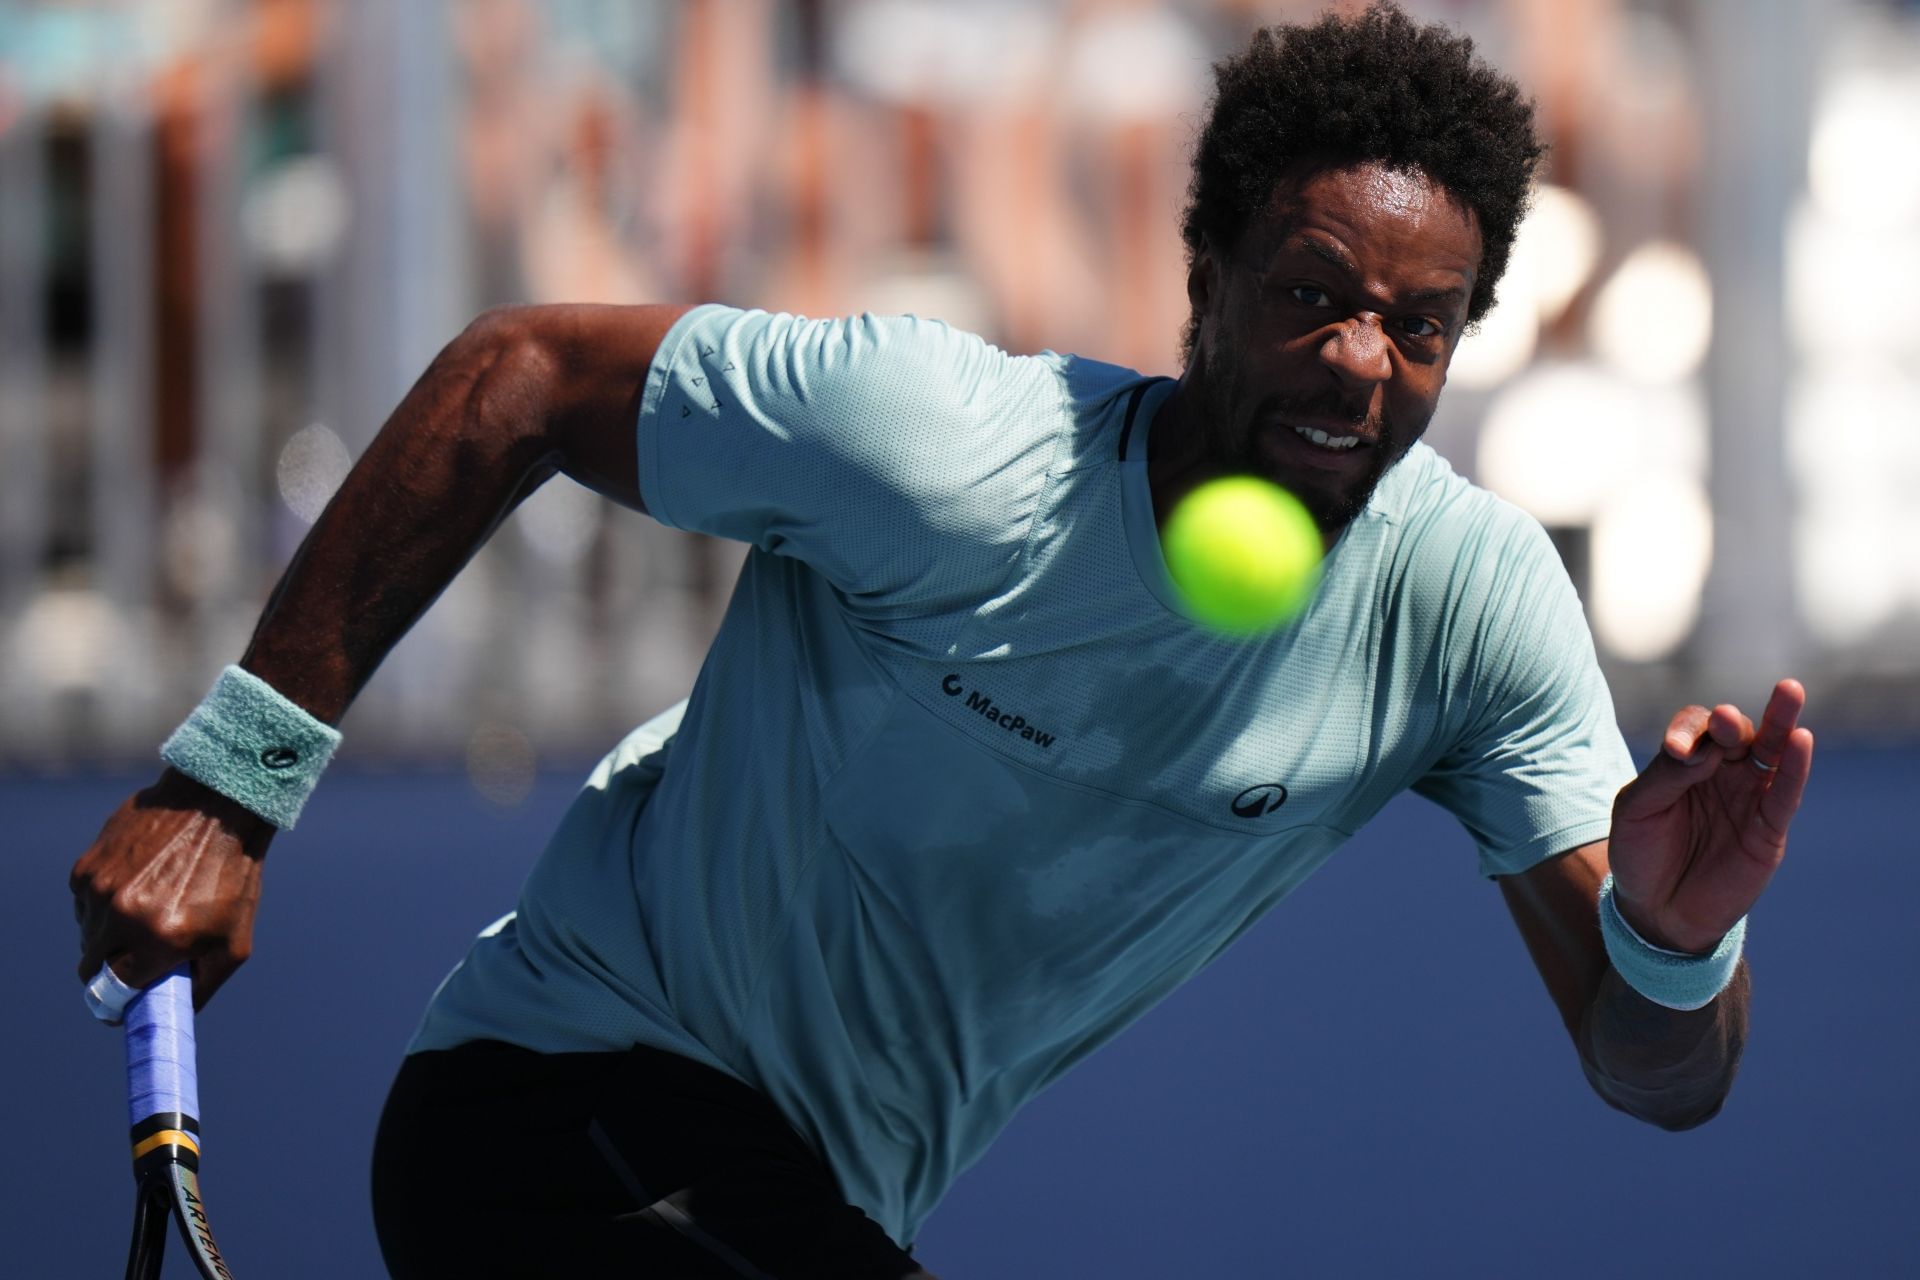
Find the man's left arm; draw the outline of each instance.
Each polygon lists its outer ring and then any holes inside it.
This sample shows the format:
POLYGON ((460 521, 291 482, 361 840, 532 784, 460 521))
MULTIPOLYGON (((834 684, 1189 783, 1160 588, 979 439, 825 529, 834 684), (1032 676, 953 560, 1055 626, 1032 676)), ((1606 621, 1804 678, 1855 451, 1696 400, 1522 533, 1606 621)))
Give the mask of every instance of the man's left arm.
POLYGON ((1797 724, 1806 696, 1797 681, 1777 684, 1758 728, 1734 706, 1685 708, 1670 722, 1657 757, 1614 801, 1610 837, 1499 880, 1507 905, 1579 1051, 1588 1079, 1607 1103, 1665 1129, 1687 1129, 1716 1115, 1730 1088, 1746 1034, 1749 986, 1746 962, 1741 960, 1726 987, 1704 1007, 1683 1011, 1649 999, 1624 980, 1609 959, 1596 908, 1602 882, 1612 869, 1614 902, 1623 920, 1649 945, 1686 956, 1710 953, 1756 902, 1785 855, 1787 830, 1799 804, 1812 765, 1813 735, 1797 724))

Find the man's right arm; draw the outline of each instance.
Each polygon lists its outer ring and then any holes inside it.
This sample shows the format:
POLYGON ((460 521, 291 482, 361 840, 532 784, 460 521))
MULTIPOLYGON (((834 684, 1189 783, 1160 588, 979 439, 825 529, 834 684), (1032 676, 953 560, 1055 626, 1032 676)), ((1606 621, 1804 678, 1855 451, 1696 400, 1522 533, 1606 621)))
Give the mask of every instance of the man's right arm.
MULTIPOLYGON (((317 521, 273 592, 240 665, 320 720, 336 723, 390 650, 519 502, 557 471, 625 505, 644 510, 638 487, 636 424, 640 398, 655 351, 685 307, 561 306, 497 310, 478 319, 441 353, 400 404, 317 521)), ((144 987, 185 959, 193 961, 197 1002, 204 1002, 247 956, 270 824, 170 768, 154 786, 126 800, 75 866, 71 878, 83 949, 78 971, 84 983, 108 961, 123 980, 144 987)))

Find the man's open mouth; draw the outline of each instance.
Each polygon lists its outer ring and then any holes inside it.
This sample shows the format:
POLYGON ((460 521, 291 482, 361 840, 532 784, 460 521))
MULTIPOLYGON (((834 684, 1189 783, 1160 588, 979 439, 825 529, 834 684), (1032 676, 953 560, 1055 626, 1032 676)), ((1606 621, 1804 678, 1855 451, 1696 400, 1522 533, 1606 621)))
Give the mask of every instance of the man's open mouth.
POLYGON ((1316 445, 1323 448, 1337 451, 1351 449, 1363 444, 1361 436, 1332 434, 1318 428, 1303 426, 1294 426, 1290 428, 1298 435, 1316 445))

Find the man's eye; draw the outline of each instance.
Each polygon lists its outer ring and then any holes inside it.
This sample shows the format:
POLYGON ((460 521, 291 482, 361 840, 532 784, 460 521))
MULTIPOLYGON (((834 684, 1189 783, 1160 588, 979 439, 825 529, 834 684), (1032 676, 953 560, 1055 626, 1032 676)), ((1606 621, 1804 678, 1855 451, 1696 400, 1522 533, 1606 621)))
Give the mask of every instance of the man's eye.
POLYGON ((1409 336, 1417 338, 1426 338, 1439 336, 1443 331, 1442 326, 1430 318, 1417 316, 1408 318, 1402 322, 1404 330, 1409 336))
POLYGON ((1292 286, 1289 292, 1295 300, 1309 307, 1325 307, 1331 305, 1331 300, 1325 291, 1312 286, 1292 286))

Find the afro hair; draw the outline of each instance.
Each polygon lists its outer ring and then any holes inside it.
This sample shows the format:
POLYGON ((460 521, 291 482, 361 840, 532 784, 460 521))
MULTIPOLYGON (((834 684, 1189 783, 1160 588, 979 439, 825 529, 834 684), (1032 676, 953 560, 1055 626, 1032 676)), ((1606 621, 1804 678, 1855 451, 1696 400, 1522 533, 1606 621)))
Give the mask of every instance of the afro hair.
MULTIPOLYGON (((1268 206, 1280 181, 1290 176, 1370 162, 1422 173, 1476 217, 1484 252, 1469 302, 1468 323, 1477 322, 1492 307, 1544 148, 1535 134, 1532 104, 1513 81, 1474 56, 1473 41, 1438 24, 1419 25, 1389 0, 1380 0, 1355 18, 1330 14, 1312 23, 1258 30, 1245 52, 1215 64, 1216 92, 1196 150, 1182 232, 1190 264, 1203 247, 1230 253, 1254 216, 1268 206)), ((1199 319, 1190 318, 1181 343, 1190 360, 1199 319)))

